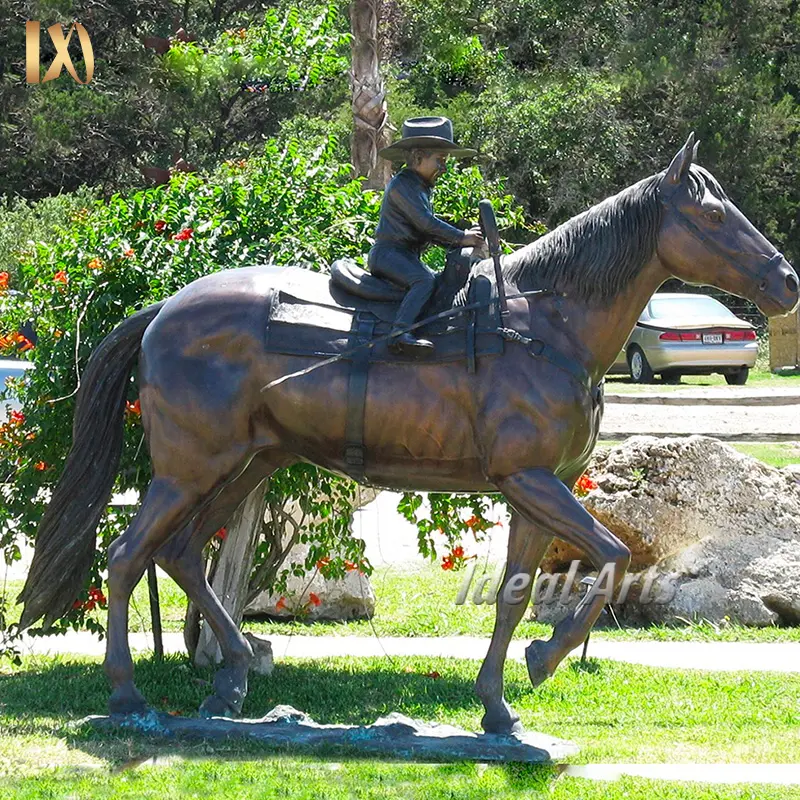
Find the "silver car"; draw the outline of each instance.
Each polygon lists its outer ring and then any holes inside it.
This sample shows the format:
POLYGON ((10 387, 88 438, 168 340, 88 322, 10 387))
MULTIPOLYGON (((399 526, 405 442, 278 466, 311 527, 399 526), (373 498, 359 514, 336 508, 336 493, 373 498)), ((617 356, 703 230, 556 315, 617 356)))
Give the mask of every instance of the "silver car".
POLYGON ((634 381, 641 383, 651 383, 657 373, 665 380, 676 380, 683 374, 699 375, 722 373, 729 385, 744 385, 755 362, 758 348, 757 335, 754 326, 735 315, 721 303, 706 295, 670 293, 662 293, 654 295, 642 313, 628 341, 609 371, 610 374, 630 374, 634 381))

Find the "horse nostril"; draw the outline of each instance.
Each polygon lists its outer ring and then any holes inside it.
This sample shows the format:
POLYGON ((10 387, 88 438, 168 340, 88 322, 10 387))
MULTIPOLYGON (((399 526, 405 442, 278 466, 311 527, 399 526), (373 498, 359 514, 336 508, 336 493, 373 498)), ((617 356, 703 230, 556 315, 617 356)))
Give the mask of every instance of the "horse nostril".
POLYGON ((789 291, 796 294, 800 288, 800 284, 797 277, 793 274, 786 275, 786 285, 789 291))
POLYGON ((766 290, 768 286, 768 281, 764 280, 759 284, 759 287, 758 287, 761 292, 766 291, 766 290))

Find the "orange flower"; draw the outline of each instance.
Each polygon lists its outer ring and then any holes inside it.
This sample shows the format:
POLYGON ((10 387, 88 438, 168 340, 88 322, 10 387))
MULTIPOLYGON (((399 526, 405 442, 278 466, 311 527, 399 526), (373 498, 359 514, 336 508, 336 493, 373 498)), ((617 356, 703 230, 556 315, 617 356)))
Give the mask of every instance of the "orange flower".
POLYGON ((347 560, 345 560, 345 570, 348 571, 353 571, 359 569, 358 565, 351 561, 347 560))
POLYGON ((451 570, 454 566, 454 562, 450 556, 445 556, 442 560, 441 568, 444 570, 451 570))
POLYGON ((452 556, 456 558, 462 559, 464 556, 464 552, 463 547, 459 545, 454 548, 452 552, 452 556))
POLYGON ((157 232, 163 232, 166 227, 166 221, 162 220, 158 220, 154 223, 154 227, 157 232))
POLYGON ((88 591, 89 601, 91 602, 95 602, 102 606, 106 604, 107 600, 105 596, 102 591, 98 588, 94 586, 90 586, 88 591))
POLYGON ((324 557, 316 562, 316 568, 321 571, 325 569, 330 563, 331 559, 328 557, 324 557))
POLYGON ((582 497, 586 495, 591 491, 598 488, 598 484, 585 472, 578 480, 575 485, 574 491, 577 496, 582 497))
POLYGON ((193 228, 185 228, 175 235, 174 239, 177 241, 186 241, 191 239, 193 234, 193 228))
POLYGON ((20 352, 24 352, 31 349, 34 347, 33 343, 17 331, 6 336, 0 337, 0 349, 7 349, 18 344, 20 352))
POLYGON ((227 531, 226 527, 221 527, 214 535, 215 537, 223 541, 226 539, 227 535, 227 531))
POLYGON ((53 334, 54 338, 58 339, 59 338, 63 335, 63 331, 59 330, 60 329, 54 329, 53 334))
POLYGON ((133 415, 141 415, 140 401, 138 398, 132 403, 126 400, 126 411, 133 415))
POLYGON ((9 272, 3 271, 0 274, 0 292, 4 292, 8 289, 10 278, 9 272))
POLYGON ((312 592, 309 595, 310 602, 316 607, 317 607, 321 604, 321 600, 318 595, 312 592))
POLYGON ((26 418, 23 413, 15 410, 10 411, 10 421, 13 425, 20 426, 24 424, 26 418))
POLYGON ((286 609, 286 604, 285 597, 281 596, 276 604, 276 610, 281 610, 286 609))
POLYGON ((133 248, 129 248, 123 252, 123 257, 127 258, 131 258, 135 256, 135 252, 133 248))
POLYGON ((98 269, 102 269, 104 265, 103 261, 99 258, 93 258, 88 262, 87 267, 88 269, 93 270, 98 269))
POLYGON ((467 528, 474 529, 478 527, 481 523, 480 518, 474 515, 464 523, 467 528))
POLYGON ((54 282, 59 283, 65 285, 68 283, 68 275, 64 270, 60 270, 55 273, 54 278, 53 277, 54 282))
POLYGON ((48 465, 43 461, 38 461, 34 466, 34 468, 38 471, 44 471, 48 469, 48 465))

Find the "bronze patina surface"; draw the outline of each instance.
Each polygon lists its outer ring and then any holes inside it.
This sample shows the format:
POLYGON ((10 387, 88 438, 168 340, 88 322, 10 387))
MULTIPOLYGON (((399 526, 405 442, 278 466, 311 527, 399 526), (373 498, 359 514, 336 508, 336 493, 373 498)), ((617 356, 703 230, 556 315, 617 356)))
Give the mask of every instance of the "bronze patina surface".
MULTIPOLYGON (((755 302, 766 315, 787 314, 798 305, 798 276, 790 265, 735 207, 710 173, 693 163, 696 147, 692 135, 665 171, 645 179, 583 213, 532 244, 503 259, 502 270, 509 307, 502 326, 515 333, 500 353, 480 357, 474 374, 462 362, 432 363, 377 361, 370 366, 363 430, 371 481, 386 488, 503 493, 513 508, 506 577, 534 573, 553 536, 580 548, 598 569, 611 562, 619 584, 629 561, 629 550, 581 506, 570 490, 587 465, 599 431, 603 400, 596 388, 623 345, 651 294, 669 277, 712 285, 755 302), (513 297, 538 288, 554 290, 547 296, 513 297)), ((113 688, 110 705, 114 712, 142 712, 146 702, 135 686, 127 633, 130 593, 153 556, 201 609, 220 641, 225 661, 203 710, 218 715, 238 713, 246 692, 251 649, 210 589, 203 572, 202 548, 253 488, 276 469, 301 460, 343 473, 350 362, 341 359, 287 381, 279 378, 314 365, 319 357, 268 353, 263 345, 273 271, 252 268, 220 272, 196 281, 162 304, 145 309, 119 325, 96 350, 82 378, 75 418, 73 447, 40 529, 33 563, 23 594, 23 626, 66 611, 82 587, 92 559, 96 525, 110 495, 119 460, 126 386, 138 357, 142 416, 154 474, 135 520, 109 550, 109 604, 106 670, 113 688)), ((503 669, 508 643, 529 602, 530 584, 514 605, 498 599, 494 635, 475 688, 485 707, 484 729, 500 733, 519 730, 519 719, 503 697, 503 669)), ((567 653, 584 640, 605 602, 599 595, 559 623, 549 641, 534 641, 526 651, 532 684, 544 682, 567 653)), ((494 280, 494 265, 489 259, 473 266, 473 276, 494 280)))

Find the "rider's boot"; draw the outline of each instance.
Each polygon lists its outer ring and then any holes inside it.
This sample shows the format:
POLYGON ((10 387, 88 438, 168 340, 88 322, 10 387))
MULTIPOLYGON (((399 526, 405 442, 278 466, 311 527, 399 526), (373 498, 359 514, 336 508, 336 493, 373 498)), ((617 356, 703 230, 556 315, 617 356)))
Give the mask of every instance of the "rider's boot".
POLYGON ((418 359, 425 359, 431 357, 434 352, 434 346, 432 342, 426 339, 420 338, 416 338, 410 331, 402 332, 402 329, 393 329, 388 344, 389 351, 397 355, 403 355, 418 359))

